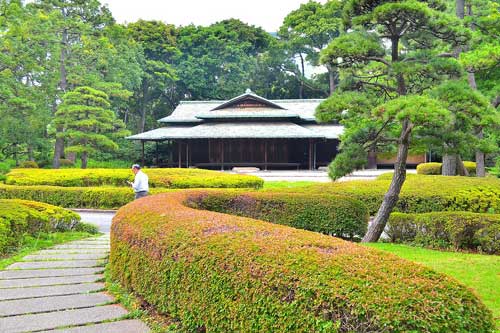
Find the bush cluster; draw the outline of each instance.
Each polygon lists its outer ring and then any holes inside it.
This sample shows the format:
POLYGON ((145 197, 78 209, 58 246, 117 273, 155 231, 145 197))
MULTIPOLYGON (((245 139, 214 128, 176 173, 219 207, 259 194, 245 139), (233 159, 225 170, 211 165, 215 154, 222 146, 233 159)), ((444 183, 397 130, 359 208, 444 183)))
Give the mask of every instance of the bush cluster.
POLYGON ((500 254, 500 214, 482 214, 466 212, 431 212, 433 213, 415 214, 393 213, 390 218, 386 231, 392 242, 398 243, 407 242, 429 247, 459 250, 470 250, 479 251, 492 254, 500 254))
POLYGON ((19 164, 19 168, 24 169, 38 169, 39 167, 39 165, 34 161, 24 161, 19 164))
MULTIPOLYGON (((438 211, 466 211, 480 213, 500 213, 500 179, 493 177, 480 178, 472 177, 456 177, 421 175, 413 175, 409 174, 405 183, 394 211, 409 213, 420 213, 438 211)), ((279 190, 291 193, 314 193, 333 194, 352 197, 362 201, 368 208, 371 215, 375 215, 389 186, 392 174, 384 174, 374 181, 353 181, 314 185, 301 188, 283 189, 279 190)))
MULTIPOLYGON (((0 185, 0 198, 33 200, 59 206, 73 208, 116 209, 134 200, 134 196, 133 192, 130 188, 118 187, 69 187, 47 186, 24 186, 0 185)), ((151 189, 152 194, 170 191, 167 189, 151 189)))
POLYGON ((58 207, 43 203, 31 201, 14 199, 15 200, 0 199, 0 256, 8 252, 17 247, 25 235, 34 235, 39 232, 46 232, 65 231, 73 229, 79 224, 80 216, 74 212, 58 207))
POLYGON ((248 217, 297 228, 331 235, 350 240, 361 237, 366 233, 369 215, 365 206, 358 200, 342 196, 335 196, 250 192, 246 193, 222 191, 204 193, 198 196, 192 196, 186 204, 190 207, 248 217))
MULTIPOLYGON (((106 185, 110 186, 123 187, 128 186, 126 182, 134 179, 130 169, 59 169, 55 170, 45 169, 30 170, 20 169, 14 169, 7 176, 6 183, 12 185, 45 185, 69 187, 82 187, 101 186, 106 185)), ((150 183, 150 187, 167 188, 261 188, 263 185, 263 180, 259 177, 248 175, 238 175, 223 173, 215 171, 196 169, 183 169, 167 168, 165 169, 145 169, 144 172, 148 175, 150 183)))
MULTIPOLYGON (((121 208, 115 217, 112 226, 110 269, 113 277, 135 292, 160 312, 179 320, 182 330, 189 332, 444 332, 490 332, 493 327, 491 314, 472 292, 451 278, 387 253, 321 234, 248 218, 189 208, 184 203, 205 194, 194 191, 183 191, 167 193, 138 200, 121 208)), ((281 214, 277 208, 268 214, 281 214)))
MULTIPOLYGON (((418 165, 417 166, 416 171, 417 169, 417 174, 426 175, 441 175, 442 171, 442 163, 432 162, 428 162, 430 163, 422 163, 418 165)), ((476 163, 474 162, 468 161, 464 161, 463 163, 470 176, 474 176, 476 173, 476 163)))

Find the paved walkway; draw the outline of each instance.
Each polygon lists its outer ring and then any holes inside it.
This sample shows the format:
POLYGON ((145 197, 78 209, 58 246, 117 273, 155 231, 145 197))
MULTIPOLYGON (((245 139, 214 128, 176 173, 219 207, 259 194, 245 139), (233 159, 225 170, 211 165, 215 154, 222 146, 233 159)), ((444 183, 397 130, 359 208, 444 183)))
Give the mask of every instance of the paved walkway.
POLYGON ((123 319, 129 312, 119 305, 113 304, 113 297, 104 292, 103 272, 109 253, 109 232, 102 236, 71 242, 25 256, 22 261, 12 264, 5 270, 0 272, 0 333, 26 332, 61 333, 138 333, 149 332, 147 326, 139 320, 123 319))

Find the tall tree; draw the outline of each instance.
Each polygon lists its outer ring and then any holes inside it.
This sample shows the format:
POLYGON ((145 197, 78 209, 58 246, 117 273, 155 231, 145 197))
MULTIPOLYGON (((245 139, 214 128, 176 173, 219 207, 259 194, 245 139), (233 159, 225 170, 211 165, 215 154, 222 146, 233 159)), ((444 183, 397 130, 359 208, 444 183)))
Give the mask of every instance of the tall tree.
MULTIPOLYGON (((412 138, 422 130, 429 127, 439 127, 449 120, 450 114, 438 101, 421 95, 425 91, 447 76, 450 70, 456 70, 456 60, 440 58, 437 49, 448 47, 452 49, 466 42, 468 36, 458 20, 454 17, 444 13, 444 4, 438 1, 415 1, 411 0, 394 2, 388 1, 348 0, 344 4, 344 19, 348 32, 334 40, 323 53, 322 61, 332 65, 350 69, 351 87, 358 87, 359 92, 364 86, 379 92, 379 97, 390 100, 375 107, 371 113, 379 119, 378 136, 371 141, 377 141, 384 134, 388 136, 393 135, 394 143, 397 147, 397 154, 392 181, 373 222, 363 240, 365 242, 377 241, 383 231, 389 216, 397 202, 406 177, 406 161, 412 138)), ((329 112, 341 114, 347 110, 338 108, 333 105, 329 112)), ((354 108, 347 113, 353 112, 361 114, 367 111, 354 108)))
MULTIPOLYGON (((287 48, 293 57, 298 57, 299 61, 300 71, 297 76, 300 83, 299 99, 304 97, 304 87, 306 83, 305 66, 306 62, 314 66, 319 66, 320 51, 324 49, 335 37, 339 36, 342 28, 341 15, 341 1, 331 0, 324 4, 314 1, 310 1, 301 5, 298 9, 293 11, 286 16, 282 25, 279 30, 279 37, 284 41, 287 48)), ((328 74, 329 94, 333 93, 336 87, 337 73, 336 69, 329 63, 324 63, 328 74)))
POLYGON ((99 151, 112 151, 118 148, 117 144, 113 141, 113 137, 117 138, 122 137, 128 134, 124 124, 121 120, 117 120, 113 111, 109 109, 110 105, 108 97, 104 92, 88 87, 80 87, 66 93, 63 97, 63 101, 58 107, 54 120, 54 124, 58 127, 64 129, 57 134, 65 139, 69 145, 66 150, 79 154, 81 157, 81 169, 87 168, 88 156, 99 151))

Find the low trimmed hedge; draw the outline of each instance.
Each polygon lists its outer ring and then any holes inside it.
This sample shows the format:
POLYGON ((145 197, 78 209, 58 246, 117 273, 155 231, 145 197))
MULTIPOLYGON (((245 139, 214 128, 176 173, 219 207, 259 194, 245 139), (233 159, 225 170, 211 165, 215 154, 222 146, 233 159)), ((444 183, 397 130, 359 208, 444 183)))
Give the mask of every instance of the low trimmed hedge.
POLYGON ((491 313, 472 292, 451 278, 387 253, 321 234, 243 217, 188 208, 184 203, 205 193, 197 191, 184 191, 161 194, 137 200, 121 208, 114 217, 111 232, 110 270, 113 277, 140 296, 160 313, 167 314, 180 322, 180 330, 188 332, 478 332, 491 332, 493 328, 491 313))
POLYGON ((428 247, 461 250, 472 250, 479 251, 491 254, 500 254, 500 214, 482 214, 466 212, 431 212, 433 213, 415 214, 393 213, 389 219, 388 226, 386 231, 392 242, 399 243, 409 242, 428 247))
POLYGON ((43 203, 24 200, 16 200, 0 199, 0 255, 7 253, 18 246, 25 235, 34 235, 39 232, 46 232, 67 231, 76 228, 80 220, 80 216, 74 212, 58 207, 43 203))
MULTIPOLYGON (((409 174, 401 192, 395 211, 406 213, 421 213, 437 211, 466 211, 480 213, 500 213, 500 179, 494 177, 478 178, 474 177, 415 175, 409 174)), ((375 215, 390 184, 392 173, 381 175, 377 180, 339 182, 314 185, 302 188, 280 189, 279 192, 298 193, 315 193, 332 194, 352 197, 361 201, 367 206, 371 215, 375 215)), ((278 190, 272 189, 265 192, 272 192, 278 190)))
MULTIPOLYGON (((108 209, 116 209, 134 200, 134 194, 132 188, 116 187, 69 187, 47 186, 22 186, 4 185, 0 184, 0 198, 9 199, 19 199, 32 200, 69 208, 85 208, 108 209)), ((167 192, 171 190, 158 188, 159 189, 151 189, 152 194, 167 192)))
POLYGON ((267 193, 251 192, 247 193, 227 192, 217 192, 206 192, 203 195, 192 197, 186 203, 189 207, 253 218, 279 224, 336 236, 345 239, 353 239, 362 237, 367 231, 368 220, 369 216, 366 208, 359 200, 341 196, 267 193))
POLYGON ((442 171, 442 163, 434 162, 427 162, 429 163, 424 163, 418 164, 416 168, 417 174, 426 175, 441 175, 442 171))
MULTIPOLYGON (((441 175, 442 173, 442 163, 434 162, 430 162, 426 163, 422 163, 418 165, 417 166, 416 171, 417 169, 417 174, 426 175, 441 175)), ((476 174, 476 163, 471 161, 463 161, 464 166, 467 170, 470 176, 471 175, 472 176, 476 174)))
MULTIPOLYGON (((13 169, 7 176, 6 184, 13 185, 43 185, 69 187, 83 187, 104 186, 102 185, 121 187, 127 187, 127 181, 133 180, 134 177, 130 169, 13 169)), ((261 188, 263 185, 263 180, 257 176, 231 174, 208 170, 196 169, 185 169, 168 168, 164 169, 145 169, 144 172, 148 175, 150 187, 165 188, 261 188)))

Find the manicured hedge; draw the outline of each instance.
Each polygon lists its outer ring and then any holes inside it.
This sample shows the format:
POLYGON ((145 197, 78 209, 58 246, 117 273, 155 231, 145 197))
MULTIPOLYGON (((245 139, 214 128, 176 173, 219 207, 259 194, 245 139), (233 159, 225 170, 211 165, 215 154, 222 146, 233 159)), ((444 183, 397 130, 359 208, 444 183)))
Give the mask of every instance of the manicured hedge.
POLYGON ((113 277, 135 292, 160 312, 179 320, 182 331, 195 332, 492 332, 493 326, 491 314, 472 292, 453 279, 390 254, 321 234, 243 217, 193 209, 183 203, 204 193, 193 191, 183 191, 162 194, 134 201, 119 210, 112 223, 110 269, 113 277))
MULTIPOLYGON (((134 179, 130 169, 25 169, 14 169, 7 176, 6 184, 15 185, 44 185, 70 187, 87 187, 107 185, 111 186, 124 187, 128 186, 126 182, 134 179)), ((208 170, 194 169, 182 169, 169 168, 165 169, 145 169, 144 172, 148 175, 149 179, 150 187, 167 188, 260 188, 263 184, 263 180, 259 177, 248 175, 237 175, 208 170)))
MULTIPOLYGON (((442 171, 442 163, 432 162, 428 162, 430 163, 422 163, 418 165, 417 166, 416 171, 417 169, 417 174, 428 175, 441 175, 442 171)), ((471 161, 464 161, 463 163, 469 174, 470 175, 472 176, 476 174, 476 163, 471 161)))
MULTIPOLYGON (((116 187, 69 187, 47 186, 24 186, 0 185, 0 198, 13 199, 21 199, 32 200, 69 208, 85 208, 108 209, 116 209, 134 200, 134 194, 132 188, 116 187)), ((166 192, 171 190, 158 188, 159 189, 151 189, 151 194, 166 192)))
POLYGON ((334 196, 295 194, 265 193, 255 192, 243 193, 221 191, 205 193, 199 196, 192 196, 186 204, 190 207, 248 217, 326 234, 332 235, 346 239, 360 238, 366 233, 369 215, 365 206, 359 200, 341 196, 334 196))
POLYGON ((417 174, 428 175, 441 175, 442 171, 442 163, 434 162, 430 162, 428 163, 424 163, 418 164, 416 168, 417 174))
MULTIPOLYGON (((487 212, 494 213, 500 213, 500 179, 493 177, 480 178, 472 177, 456 177, 421 175, 408 174, 395 210, 406 213, 420 213, 436 211, 465 211, 481 213, 487 212)), ((368 208, 371 215, 375 215, 389 186, 392 174, 385 174, 375 180, 340 182, 315 185, 302 188, 284 189, 279 190, 280 192, 299 193, 316 193, 333 194, 353 197, 363 202, 368 208)), ((272 192, 277 190, 267 190, 272 192)))
POLYGON ((452 248, 456 250, 473 250, 480 251, 492 254, 500 254, 500 214, 482 214, 466 212, 431 212, 433 213, 415 214, 393 213, 390 218, 386 231, 392 242, 400 243, 405 242, 410 242, 425 246, 448 249, 452 248))
POLYGON ((43 203, 23 200, 14 200, 0 199, 0 256, 17 247, 25 235, 34 235, 39 232, 50 232, 71 230, 77 226, 80 220, 80 216, 74 212, 58 207, 43 203))

